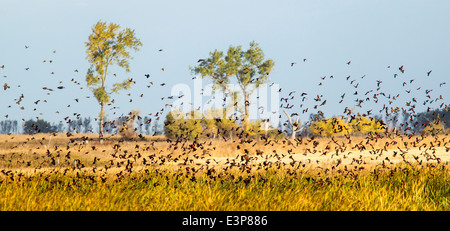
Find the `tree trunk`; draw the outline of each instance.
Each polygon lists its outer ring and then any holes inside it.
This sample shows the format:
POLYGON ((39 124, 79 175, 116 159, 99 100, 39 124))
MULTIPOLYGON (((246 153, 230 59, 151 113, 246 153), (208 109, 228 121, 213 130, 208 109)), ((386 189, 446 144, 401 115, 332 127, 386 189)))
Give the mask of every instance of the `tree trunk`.
POLYGON ((244 120, 243 122, 245 131, 247 129, 249 122, 249 105, 248 96, 245 91, 244 94, 244 120))
POLYGON ((103 142, 103 134, 104 136, 103 132, 104 116, 104 104, 103 102, 99 103, 101 104, 101 109, 99 121, 100 121, 99 124, 99 141, 101 145, 103 142))
POLYGON ((223 110, 222 113, 222 120, 226 119, 227 117, 226 102, 225 100, 225 105, 222 110, 223 110))
POLYGON ((299 131, 299 132, 301 131, 300 126, 298 120, 299 122, 299 118, 297 116, 297 120, 294 124, 292 121, 291 116, 285 111, 287 110, 283 110, 287 117, 288 117, 288 121, 291 127, 292 132, 291 135, 291 139, 295 139, 296 135, 296 132, 299 131))

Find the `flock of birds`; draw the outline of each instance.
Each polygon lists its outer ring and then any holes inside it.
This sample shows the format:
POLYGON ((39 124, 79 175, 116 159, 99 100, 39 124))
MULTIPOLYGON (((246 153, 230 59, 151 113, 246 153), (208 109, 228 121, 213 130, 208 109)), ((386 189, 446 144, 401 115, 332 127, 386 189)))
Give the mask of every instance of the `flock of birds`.
MULTIPOLYGON (((352 92, 344 92, 338 99, 338 104, 342 104, 347 94, 355 96, 354 105, 345 107, 344 114, 350 119, 355 118, 357 108, 361 108, 368 102, 385 102, 379 112, 387 118, 386 125, 400 119, 393 116, 401 113, 409 115, 409 124, 405 119, 403 131, 394 130, 381 134, 370 134, 365 137, 355 138, 349 135, 325 139, 312 136, 300 136, 293 139, 286 138, 281 140, 271 139, 264 136, 254 138, 239 127, 233 128, 234 137, 220 136, 220 133, 229 131, 219 131, 219 140, 203 140, 199 139, 189 140, 181 138, 144 141, 145 137, 139 134, 140 140, 132 141, 120 140, 96 146, 95 139, 86 136, 75 138, 70 132, 66 134, 70 141, 69 143, 50 146, 45 137, 36 140, 37 135, 29 137, 25 142, 13 143, 14 135, 0 147, 9 148, 10 153, 0 155, 0 163, 5 167, 14 163, 22 167, 32 167, 36 170, 47 167, 63 167, 64 171, 89 168, 93 173, 103 173, 99 179, 106 181, 108 169, 117 168, 115 176, 119 179, 134 171, 136 166, 145 166, 144 170, 166 166, 177 166, 191 176, 191 181, 196 181, 195 172, 205 172, 214 180, 223 174, 235 180, 233 174, 227 174, 233 169, 249 173, 254 170, 285 169, 290 174, 297 174, 296 170, 306 168, 314 163, 325 172, 336 170, 351 173, 364 169, 363 164, 380 159, 378 167, 390 169, 389 164, 394 164, 393 160, 397 158, 408 164, 413 163, 407 154, 420 165, 433 166, 445 162, 437 153, 441 150, 447 153, 450 149, 450 138, 441 134, 432 134, 432 138, 410 132, 420 124, 412 123, 417 115, 416 108, 419 103, 427 107, 427 112, 437 108, 449 111, 442 95, 436 96, 432 94, 435 89, 424 89, 420 86, 413 86, 415 79, 405 80, 395 93, 386 93, 382 91, 383 80, 377 80, 373 89, 362 90, 359 81, 367 77, 363 76, 355 78, 348 76, 344 78, 351 86, 352 92), (29 145, 45 145, 43 154, 32 159, 22 152, 16 151, 29 145), (214 153, 225 148, 214 145, 223 145, 231 148, 233 152, 222 158, 216 157, 214 153), (324 167, 319 164, 326 161, 316 157, 328 157, 335 158, 330 167, 324 167), (410 99, 406 100, 405 106, 400 106, 395 102, 403 95, 411 95, 410 99), (364 159, 362 152, 369 152, 369 159, 364 159), (425 93, 421 99, 420 91, 425 93), (353 166, 352 170, 346 166, 353 166)), ((323 117, 322 107, 326 106, 327 101, 322 93, 312 97, 314 105, 308 108, 305 103, 312 93, 302 92, 299 100, 295 100, 296 92, 292 91, 280 99, 280 108, 291 110, 301 109, 290 114, 292 117, 314 111, 323 117)), ((11 178, 24 177, 23 173, 6 168, 0 171, 5 176, 11 178)), ((66 88, 61 80, 57 87, 41 87, 49 95, 55 91, 60 91, 66 88)), ((172 106, 168 101, 160 111, 148 114, 158 121, 166 108, 172 106)), ((320 77, 318 86, 323 87, 327 81, 336 78, 332 75, 320 77)), ((373 118, 376 109, 372 108, 357 114, 373 118)), ((398 78, 405 73, 405 66, 400 66, 392 78, 398 78)), ((14 102, 20 106, 24 98, 23 93, 14 102)), ((172 100, 182 96, 161 97, 161 101, 172 100)), ((48 103, 47 99, 37 99, 33 104, 48 103)), ((11 86, 4 82, 3 91, 11 91, 11 86)), ((114 99, 107 105, 117 110, 114 99)), ((73 78, 71 82, 77 86, 82 84, 73 78)), ((154 85, 154 81, 149 81, 146 86, 150 88, 154 85)), ((81 102, 80 97, 73 99, 76 104, 81 102)), ((150 74, 144 74, 145 80, 151 79, 150 74)), ((440 82, 438 87, 443 88, 446 82, 440 82)), ((426 77, 431 78, 431 70, 426 73, 426 77)), ((73 122, 69 117, 65 117, 67 123, 73 122)), ((295 62, 291 62, 289 67, 294 68, 295 62)), ((80 117, 81 113, 73 113, 74 116, 80 117)), ((30 150, 34 155, 40 151, 30 150)), ((160 84, 161 88, 166 86, 165 82, 160 84)), ((41 61, 51 63, 52 59, 41 61)), ((1 65, 0 69, 6 69, 5 65, 1 65)), ((152 123, 151 119, 144 123, 152 123)), ((352 65, 349 60, 346 65, 352 65)), ((29 66, 24 71, 30 71, 29 66)), ((75 68, 74 73, 80 72, 75 68)), ((283 125, 289 127, 287 122, 283 125)), ((24 110, 23 106, 19 109, 24 110)))
MULTIPOLYGON (((52 87, 43 86, 42 90, 47 92, 46 95, 49 96, 54 92, 65 89, 67 87, 63 85, 63 81, 59 81, 58 86, 52 87)), ((34 102, 35 108, 34 106, 33 111, 38 111, 38 105, 41 103, 49 103, 48 99, 38 99, 34 102)), ((19 99, 14 99, 15 103, 20 106, 20 110, 26 110, 26 108, 20 104, 25 96, 22 92, 19 99)), ((85 89, 84 88, 79 81, 74 78, 73 77, 70 81, 81 90, 85 89)), ((149 116, 155 115, 156 120, 159 120, 165 108, 161 108, 160 112, 154 113, 150 113, 149 116)), ((108 106, 112 106, 110 110, 120 109, 120 107, 114 106, 115 100, 116 99, 112 99, 108 104, 108 106)), ((11 86, 6 81, 3 85, 3 91, 11 91, 11 86)), ((154 81, 149 81, 145 84, 147 88, 150 88, 154 85, 154 81)), ((41 63, 53 63, 55 59, 44 59, 41 63)), ((73 100, 77 103, 83 103, 79 96, 73 100)), ((68 117, 64 117, 65 122, 69 123, 74 122, 68 117)), ((72 114, 78 118, 82 115, 79 113, 72 114)), ((132 77, 129 81, 135 84, 137 83, 132 77)), ((3 63, 0 67, 0 69, 7 69, 3 63)), ((166 86, 166 83, 163 82, 159 84, 162 87, 166 86)), ((145 74, 146 79, 150 79, 150 74, 145 74)), ((74 69, 73 73, 79 73, 79 69, 74 69)), ((24 70, 26 71, 30 71, 30 67, 25 67, 24 70)), ((5 114, 3 118, 9 118, 9 114, 5 114)), ((84 97, 88 99, 93 97, 89 95, 84 97)), ((130 97, 129 101, 131 104, 134 100, 130 97)), ((140 94, 139 97, 143 98, 145 94, 140 94)), ((117 77, 117 73, 113 73, 113 77, 117 77)), ((8 78, 7 74, 2 76, 6 79, 8 78)), ((67 104, 67 108, 71 108, 71 104, 67 104)), ((60 114, 60 110, 56 110, 55 113, 60 114)), ((8 105, 8 108, 12 108, 14 105, 8 105)), ((40 116, 46 116, 41 111, 40 116)), ((29 46, 25 45, 25 49, 29 49, 29 46)), ((53 75, 56 73, 53 71, 49 74, 53 75)), ((173 96, 171 96, 166 99, 173 99, 173 96)), ((161 70, 163 71, 166 69, 162 66, 161 70)), ((51 53, 56 54, 56 49, 51 53)), ((160 49, 158 51, 162 53, 163 49, 160 49)), ((21 88, 21 85, 17 85, 17 88, 21 88)), ((129 92, 126 96, 132 96, 129 92)), ((165 107, 169 106, 169 104, 165 104, 165 107)), ((22 118, 22 121, 25 121, 25 118, 22 118)), ((39 115, 36 119, 40 119, 39 115)), ((112 114, 115 115, 116 111, 112 114)), ((163 96, 162 100, 165 98, 163 96)), ((94 119, 97 121, 97 118, 94 119)))

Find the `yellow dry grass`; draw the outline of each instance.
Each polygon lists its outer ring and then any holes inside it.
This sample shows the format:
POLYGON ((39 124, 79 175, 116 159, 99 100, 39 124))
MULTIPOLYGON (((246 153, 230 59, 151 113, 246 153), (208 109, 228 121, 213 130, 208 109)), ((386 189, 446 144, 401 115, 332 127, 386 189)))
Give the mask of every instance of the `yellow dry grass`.
POLYGON ((448 136, 414 136, 309 138, 270 140, 245 138, 225 140, 214 139, 180 142, 168 140, 163 136, 146 136, 142 139, 127 142, 116 136, 108 136, 101 145, 94 134, 75 134, 69 137, 65 134, 39 134, 34 135, 0 135, 0 210, 450 210, 450 185, 448 136), (87 144, 81 141, 87 137, 87 144))

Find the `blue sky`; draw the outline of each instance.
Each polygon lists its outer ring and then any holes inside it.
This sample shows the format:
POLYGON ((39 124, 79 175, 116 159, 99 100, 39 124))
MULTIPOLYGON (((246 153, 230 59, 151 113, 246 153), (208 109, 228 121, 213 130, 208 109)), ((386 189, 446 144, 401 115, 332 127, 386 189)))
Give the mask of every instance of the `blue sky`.
MULTIPOLYGON (((301 113, 303 108, 310 107, 310 111, 301 117, 305 119, 317 103, 312 99, 321 94, 328 104, 319 108, 327 117, 342 114, 346 106, 354 105, 354 100, 372 89, 375 94, 377 79, 382 81, 380 92, 400 96, 394 105, 401 107, 413 97, 419 100, 416 111, 426 110, 427 106, 438 107, 439 104, 423 105, 426 89, 434 89, 430 94, 433 99, 442 95, 445 100, 449 97, 448 85, 439 85, 447 80, 450 72, 450 61, 449 1, 381 1, 332 0, 328 1, 213 1, 209 0, 179 1, 26 1, 0 0, 0 68, 0 85, 6 83, 11 87, 6 90, 0 89, 0 119, 29 119, 38 116, 54 123, 69 115, 73 119, 75 114, 94 117, 98 116, 99 106, 86 86, 85 75, 88 66, 84 45, 91 31, 91 27, 99 20, 110 22, 134 29, 143 46, 139 52, 132 54, 131 73, 125 73, 116 67, 113 71, 121 78, 131 77, 138 82, 132 90, 113 96, 116 103, 106 110, 111 117, 139 109, 145 115, 159 111, 167 102, 160 99, 171 95, 171 87, 178 83, 193 86, 192 74, 188 67, 196 65, 198 59, 207 57, 214 49, 225 50, 231 45, 242 45, 245 50, 251 41, 256 41, 264 51, 266 57, 276 61, 270 82, 278 83, 282 90, 280 97, 286 96, 292 91, 296 91, 295 98, 291 103, 295 105, 289 112, 301 113), (308 98, 301 109, 301 92, 308 92, 308 98), (343 93, 347 93, 343 103, 337 103, 343 93), (156 83, 150 88, 146 88, 148 81, 156 83), (400 73, 398 68, 403 65, 406 73, 400 73), (42 89, 44 87, 55 89, 52 93, 42 89), (357 89, 349 84, 354 79, 353 85, 360 83, 357 89), (24 94, 20 105, 15 103, 24 94), (144 74, 151 74, 150 79, 146 79, 144 74), (59 86, 66 86, 61 90, 56 90, 59 86), (111 111, 112 106, 120 108, 111 111), (71 79, 80 83, 75 85, 71 79), (358 89, 359 95, 353 95, 358 89), (292 62, 298 63, 291 67, 292 62)), ((372 109, 375 114, 389 101, 380 99, 377 104, 369 101, 359 110, 363 112, 372 109)))

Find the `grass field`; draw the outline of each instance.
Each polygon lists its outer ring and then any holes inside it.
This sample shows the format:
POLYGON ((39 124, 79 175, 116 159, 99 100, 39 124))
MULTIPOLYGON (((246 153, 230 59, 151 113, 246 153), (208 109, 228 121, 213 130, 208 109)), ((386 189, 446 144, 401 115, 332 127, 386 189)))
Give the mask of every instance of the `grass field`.
POLYGON ((41 134, 37 135, 0 135, 0 211, 90 210, 110 211, 187 210, 226 211, 267 210, 331 210, 335 211, 346 210, 380 211, 403 210, 450 210, 450 176, 448 161, 447 136, 419 137, 379 137, 371 139, 365 137, 317 138, 313 140, 306 138, 294 140, 210 140, 174 142, 166 140, 163 136, 156 137, 148 136, 144 140, 124 141, 117 137, 108 137, 102 145, 98 144, 94 135, 79 134, 69 137, 64 134, 41 134), (90 141, 83 144, 82 137, 90 141))

